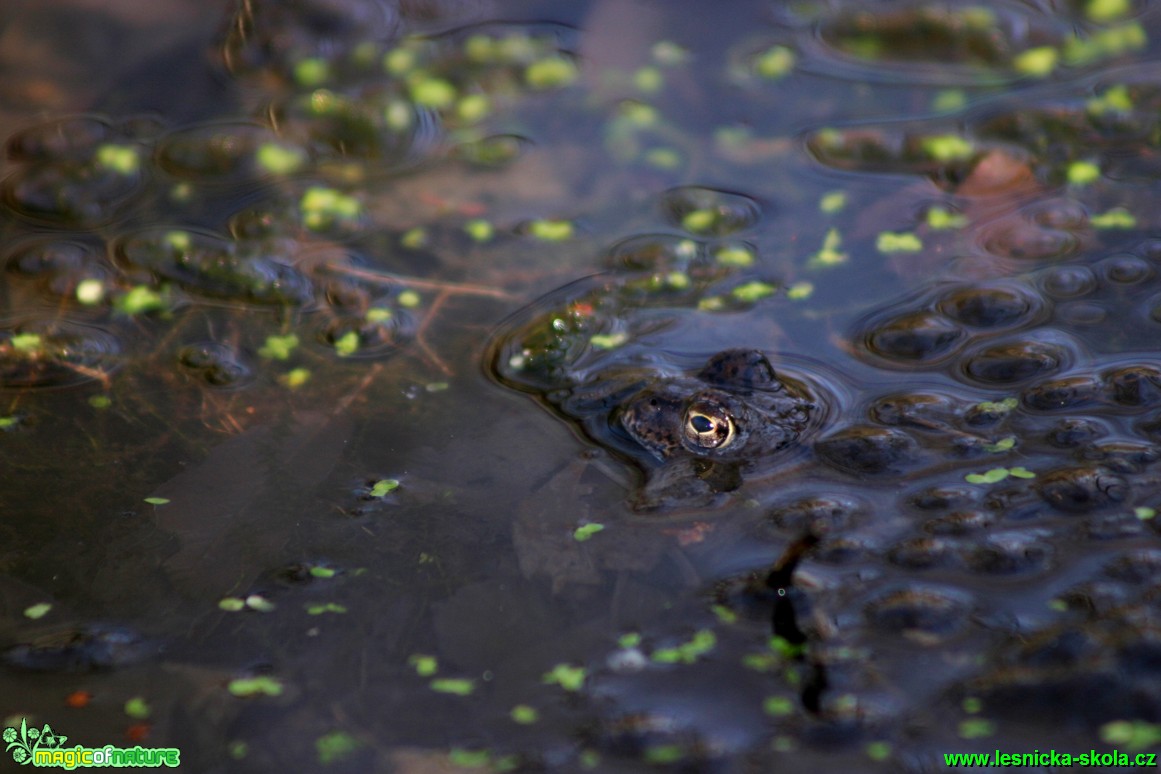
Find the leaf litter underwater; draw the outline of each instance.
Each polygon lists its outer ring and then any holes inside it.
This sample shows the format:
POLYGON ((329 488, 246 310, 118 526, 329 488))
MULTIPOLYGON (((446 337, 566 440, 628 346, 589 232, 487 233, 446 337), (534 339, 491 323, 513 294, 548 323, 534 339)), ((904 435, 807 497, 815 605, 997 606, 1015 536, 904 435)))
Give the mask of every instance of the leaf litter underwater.
POLYGON ((1061 4, 734 3, 728 12, 598 0, 574 4, 258 0, 197 6, 171 1, 144 15, 67 3, 0 10, 0 50, 12 77, 0 92, 6 156, 0 187, 0 447, 7 476, 0 502, 0 708, 6 729, 51 727, 83 746, 176 747, 194 771, 643 770, 927 771, 945 768, 944 753, 1147 753, 1161 744, 1161 449, 1161 225, 1157 221, 1161 16, 1146 5, 1114 0, 1061 4))

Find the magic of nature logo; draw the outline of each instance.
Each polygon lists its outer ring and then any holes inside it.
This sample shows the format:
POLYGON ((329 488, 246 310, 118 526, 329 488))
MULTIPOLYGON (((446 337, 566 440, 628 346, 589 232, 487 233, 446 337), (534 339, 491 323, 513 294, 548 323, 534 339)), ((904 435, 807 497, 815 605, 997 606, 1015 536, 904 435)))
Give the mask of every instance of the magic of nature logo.
POLYGON ((180 751, 175 748, 144 748, 140 746, 122 748, 111 745, 95 748, 77 745, 65 747, 68 737, 55 731, 46 723, 40 728, 29 726, 26 718, 22 718, 19 728, 9 727, 4 729, 0 737, 6 745, 5 749, 18 764, 40 767, 57 767, 72 770, 78 768, 107 767, 177 767, 180 763, 180 751))

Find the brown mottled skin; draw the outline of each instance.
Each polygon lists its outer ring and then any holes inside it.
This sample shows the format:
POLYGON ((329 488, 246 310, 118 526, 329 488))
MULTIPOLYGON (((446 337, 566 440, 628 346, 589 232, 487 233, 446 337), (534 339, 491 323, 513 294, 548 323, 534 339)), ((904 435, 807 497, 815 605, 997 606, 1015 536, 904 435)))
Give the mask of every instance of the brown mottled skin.
POLYGON ((625 401, 618 412, 617 421, 626 434, 660 461, 686 456, 741 462, 764 456, 784 448, 795 442, 809 425, 811 412, 817 408, 804 392, 779 379, 766 357, 758 350, 726 350, 712 357, 696 376, 666 379, 642 390, 625 401))

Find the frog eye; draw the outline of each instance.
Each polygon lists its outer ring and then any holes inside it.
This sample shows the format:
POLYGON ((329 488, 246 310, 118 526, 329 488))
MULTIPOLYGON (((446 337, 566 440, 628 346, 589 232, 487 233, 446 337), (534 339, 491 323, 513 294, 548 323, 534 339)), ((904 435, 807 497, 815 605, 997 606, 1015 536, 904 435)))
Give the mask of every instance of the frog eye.
POLYGON ((695 447, 701 449, 718 449, 729 445, 735 437, 736 429, 732 418, 717 405, 707 402, 700 402, 690 405, 685 414, 683 426, 683 432, 687 441, 695 447))

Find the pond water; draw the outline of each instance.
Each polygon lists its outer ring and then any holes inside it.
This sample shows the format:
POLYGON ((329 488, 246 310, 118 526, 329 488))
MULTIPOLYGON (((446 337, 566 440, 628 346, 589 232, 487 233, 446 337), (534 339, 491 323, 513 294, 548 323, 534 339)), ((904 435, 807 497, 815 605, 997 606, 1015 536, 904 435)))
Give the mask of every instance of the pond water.
POLYGON ((0 719, 13 760, 58 741, 28 732, 50 726, 67 745, 176 748, 191 771, 721 770, 937 771, 954 752, 1147 754, 1161 745, 1161 227, 1160 14, 1133 0, 1036 0, 971 4, 831 2, 698 4, 615 0, 291 0, 119 2, 7 2, 0 11, 0 133, 7 139, 0 177, 0 719))

